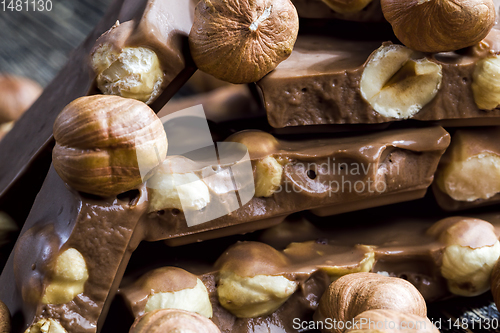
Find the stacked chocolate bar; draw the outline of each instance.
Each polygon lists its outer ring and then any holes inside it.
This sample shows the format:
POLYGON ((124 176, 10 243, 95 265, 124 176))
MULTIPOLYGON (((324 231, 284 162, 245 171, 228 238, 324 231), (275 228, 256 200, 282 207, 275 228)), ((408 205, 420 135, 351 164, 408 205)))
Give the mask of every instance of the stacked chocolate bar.
POLYGON ((381 218, 364 209, 421 199, 433 182, 439 203, 452 209, 498 202, 496 128, 478 126, 500 125, 500 100, 496 86, 499 31, 493 28, 495 13, 492 1, 481 3, 476 11, 464 6, 464 15, 477 21, 474 32, 453 32, 457 38, 422 33, 415 42, 398 20, 421 8, 403 1, 265 0, 253 1, 115 0, 102 20, 38 100, 0 143, 0 207, 19 221, 23 228, 0 278, 0 300, 5 303, 0 320, 5 325, 11 318, 13 332, 181 332, 341 332, 352 329, 353 321, 422 321, 429 324, 424 330, 436 332, 427 317, 426 303, 455 295, 476 296, 489 290, 491 272, 500 255, 500 221, 495 213, 463 217, 421 214, 418 204, 401 212, 389 207, 381 218), (183 86, 205 93, 169 101, 183 86), (444 50, 430 51, 421 45, 435 47, 445 40, 444 50), (244 85, 221 82, 201 73, 201 69, 223 80, 244 85), (130 313, 119 313, 124 304, 130 313), (453 126, 476 126, 455 130, 453 126))

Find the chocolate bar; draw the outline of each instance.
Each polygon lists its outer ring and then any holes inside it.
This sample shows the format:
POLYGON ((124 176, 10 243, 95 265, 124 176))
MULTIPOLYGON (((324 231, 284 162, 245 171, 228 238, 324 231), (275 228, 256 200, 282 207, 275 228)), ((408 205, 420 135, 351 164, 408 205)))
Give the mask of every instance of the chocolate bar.
POLYGON ((295 126, 329 124, 376 124, 408 119, 437 122, 444 126, 483 126, 499 124, 500 109, 495 108, 484 110, 479 107, 484 96, 473 92, 476 77, 483 75, 482 63, 498 53, 499 30, 493 29, 484 41, 476 46, 462 51, 424 55, 412 51, 400 45, 388 43, 378 40, 346 40, 339 36, 300 35, 292 55, 258 83, 262 91, 270 125, 276 128, 295 126), (426 67, 430 74, 419 74, 416 66, 426 67), (376 75, 385 77, 380 82, 376 75))
POLYGON ((363 1, 359 1, 311 0, 291 0, 297 9, 300 18, 321 19, 338 19, 362 22, 381 22, 385 21, 379 0, 363 1), (326 3, 332 3, 331 7, 326 3))
MULTIPOLYGON (((121 288, 119 292, 134 317, 138 317, 149 311, 164 307, 178 308, 199 313, 212 319, 222 332, 233 332, 242 333, 253 332, 256 327, 279 328, 284 332, 297 332, 297 323, 309 322, 321 296, 331 282, 346 274, 370 271, 389 276, 401 277, 412 283, 422 294, 428 303, 451 296, 447 286, 453 278, 442 276, 442 255, 450 244, 441 235, 448 233, 453 234, 458 227, 474 235, 483 234, 481 245, 471 238, 466 241, 459 237, 453 240, 463 246, 477 248, 493 246, 498 247, 499 220, 497 215, 486 216, 489 221, 463 217, 451 217, 436 222, 431 216, 414 218, 400 216, 387 218, 365 214, 365 219, 375 218, 369 223, 363 223, 364 228, 350 228, 339 221, 343 227, 333 226, 329 220, 324 224, 313 224, 298 216, 288 219, 281 224, 250 237, 251 241, 236 243, 220 255, 213 249, 210 255, 198 253, 203 249, 198 245, 193 245, 188 248, 168 249, 175 252, 170 258, 159 259, 157 264, 174 264, 187 270, 174 267, 162 267, 151 271, 121 288), (234 271, 238 276, 246 278, 253 297, 265 297, 263 289, 251 289, 251 279, 256 277, 267 278, 283 277, 297 284, 297 289, 283 304, 269 314, 246 317, 240 312, 225 304, 223 292, 217 291, 224 282, 226 271, 234 271), (206 302, 208 297, 212 307, 207 311, 207 304, 199 309, 199 304, 206 302), (280 245, 296 237, 301 239, 286 246, 280 245), (202 281, 207 290, 197 286, 197 280, 202 281), (181 294, 185 296, 185 304, 177 301, 181 294), (262 242, 270 242, 270 246, 262 242)), ((241 295, 241 304, 248 306, 244 311, 257 307, 266 308, 267 303, 245 303, 245 297, 241 295)))

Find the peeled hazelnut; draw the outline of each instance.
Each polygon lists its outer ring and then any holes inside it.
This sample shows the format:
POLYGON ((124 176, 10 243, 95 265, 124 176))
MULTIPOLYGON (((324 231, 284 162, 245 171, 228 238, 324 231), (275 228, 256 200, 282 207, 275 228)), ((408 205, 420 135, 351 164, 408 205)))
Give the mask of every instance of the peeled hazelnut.
POLYGON ((457 201, 466 201, 470 202, 480 199, 488 199, 500 192, 500 156, 496 155, 494 149, 488 148, 489 141, 491 141, 490 136, 496 132, 496 128, 478 130, 464 129, 457 130, 453 135, 451 144, 440 163, 436 175, 436 183, 441 191, 457 201))
MULTIPOLYGON (((420 316, 426 316, 427 310, 425 300, 418 290, 410 283, 403 279, 392 277, 388 277, 374 273, 354 273, 343 276, 331 284, 320 299, 319 306, 314 315, 314 319, 318 321, 325 321, 326 318, 333 318, 344 323, 350 321, 358 315, 365 311, 375 309, 390 309, 420 316)), ((322 332, 343 332, 337 327, 333 330, 322 330, 322 332)))
POLYGON ((482 59, 477 62, 473 74, 473 78, 471 87, 474 95, 474 100, 479 109, 488 110, 494 109, 500 105, 500 55, 494 55, 482 59))
POLYGON ((369 4, 373 1, 371 0, 322 0, 323 2, 336 12, 342 14, 350 14, 359 12, 365 8, 369 4))
POLYGON ((138 307, 133 306, 133 311, 136 316, 144 313, 166 308, 178 309, 195 312, 208 318, 212 318, 212 307, 209 298, 208 292, 204 284, 197 276, 177 267, 162 267, 149 272, 143 276, 135 283, 130 287, 125 288, 125 294, 135 294, 140 295, 136 298, 143 298, 143 295, 147 295, 147 301, 138 307))
POLYGON ((439 331, 427 317, 406 313, 400 312, 396 310, 376 309, 363 312, 354 318, 353 322, 355 326, 351 329, 344 330, 345 333, 378 333, 382 332, 387 333, 439 333, 439 331))
POLYGON ((57 259, 50 278, 50 282, 46 288, 42 300, 42 302, 46 304, 62 304, 70 302, 76 296, 84 291, 84 286, 89 276, 85 260, 79 251, 73 248, 70 248, 63 252, 57 259))
POLYGON ((8 75, 0 75, 0 124, 17 120, 33 103, 40 95, 43 89, 39 84, 27 78, 8 75))
POLYGON ((403 119, 410 118, 418 112, 435 97, 441 86, 442 78, 442 67, 401 45, 385 44, 373 52, 365 66, 360 82, 360 91, 363 98, 382 116, 403 119))
POLYGON ((67 333, 67 332, 58 321, 51 318, 47 319, 46 320, 45 318, 40 320, 36 323, 30 326, 24 333, 67 333))
POLYGON ((180 332, 199 333, 220 333, 220 331, 214 323, 208 319, 196 313, 175 309, 163 309, 150 312, 136 319, 129 332, 130 333, 176 333, 180 332))
POLYGON ((463 217, 452 217, 438 221, 428 231, 429 234, 435 237, 446 246, 443 253, 440 266, 441 273, 446 279, 448 284, 448 288, 453 294, 464 296, 475 296, 486 292, 490 287, 490 278, 493 267, 500 256, 500 244, 496 235, 493 225, 483 220, 463 217))
POLYGON ((497 308, 500 307, 500 259, 494 266, 492 271, 491 278, 491 291, 497 308))
POLYGON ((266 244, 254 242, 241 242, 231 247, 217 260, 216 266, 219 270, 219 280, 217 292, 220 304, 238 318, 250 318, 268 315, 280 307, 297 289, 297 283, 286 278, 283 274, 289 262, 283 254, 266 244))
POLYGON ((417 51, 426 52, 442 52, 458 50, 475 44, 482 40, 489 32, 495 23, 495 7, 492 0, 412 0, 405 1, 393 0, 381 0, 383 14, 392 27, 397 38, 408 47, 417 51))
POLYGON ((0 301, 0 333, 10 333, 11 331, 11 323, 10 312, 8 308, 4 303, 0 301))
POLYGON ((150 202, 149 211, 151 212, 166 209, 179 209, 180 211, 191 210, 200 210, 207 206, 210 202, 210 194, 207 185, 193 172, 186 171, 179 174, 172 163, 178 162, 179 158, 167 158, 155 172, 153 176, 148 180, 147 185, 150 198, 150 202))
POLYGON ((161 121, 151 109, 145 104, 136 100, 113 96, 96 95, 77 99, 66 106, 57 118, 54 124, 54 136, 56 143, 52 156, 55 170, 63 180, 76 190, 100 196, 112 196, 133 189, 142 183, 150 176, 149 172, 165 159, 167 151, 167 141, 166 134, 161 121))
POLYGON ((290 0, 248 0, 236 1, 214 0, 201 0, 196 7, 194 23, 188 39, 192 56, 199 69, 220 79, 233 83, 248 83, 258 81, 275 68, 281 62, 290 56, 297 37, 299 24, 297 11, 290 0))
POLYGON ((269 197, 280 188, 281 181, 283 170, 283 166, 272 156, 268 156, 261 160, 258 160, 255 164, 255 197, 269 197))
POLYGON ((102 93, 109 95, 116 95, 139 100, 149 104, 154 101, 161 91, 161 87, 163 80, 163 72, 160 66, 160 62, 155 52, 145 47, 125 47, 119 50, 108 43, 104 43, 95 48, 91 56, 91 61, 93 69, 96 75, 97 86, 102 93))

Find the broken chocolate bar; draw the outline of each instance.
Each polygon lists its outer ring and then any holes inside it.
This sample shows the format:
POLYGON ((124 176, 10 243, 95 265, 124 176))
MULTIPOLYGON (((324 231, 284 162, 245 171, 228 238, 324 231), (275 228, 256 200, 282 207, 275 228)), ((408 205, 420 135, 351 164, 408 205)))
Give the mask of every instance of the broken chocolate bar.
POLYGON ((408 119, 439 122, 442 126, 483 126, 500 124, 500 110, 490 103, 487 110, 482 109, 486 99, 498 99, 496 94, 491 91, 492 87, 483 87, 494 74, 492 65, 485 69, 488 61, 497 61, 499 30, 493 29, 484 41, 473 47, 461 51, 426 55, 415 52, 401 45, 380 41, 353 41, 331 36, 300 35, 292 55, 258 83, 261 88, 270 125, 276 128, 291 126, 330 124, 376 124, 408 119))

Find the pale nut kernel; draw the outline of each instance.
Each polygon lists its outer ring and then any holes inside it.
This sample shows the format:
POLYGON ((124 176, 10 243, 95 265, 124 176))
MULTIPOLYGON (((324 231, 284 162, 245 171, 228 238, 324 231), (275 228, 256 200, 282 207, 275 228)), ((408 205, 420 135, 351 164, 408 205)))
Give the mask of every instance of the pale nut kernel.
MULTIPOLYGON (((365 311, 375 309, 390 309, 421 316, 426 316, 427 310, 425 300, 418 290, 409 282, 400 278, 388 277, 374 273, 354 273, 343 276, 331 284, 320 299, 319 306, 314 315, 314 320, 324 322, 328 318, 334 318, 338 321, 346 322, 350 321, 358 315, 365 311)), ((335 332, 340 333, 343 331, 339 327, 335 327, 331 330, 320 330, 324 333, 329 332, 335 332)))
POLYGON ((30 326, 24 333, 67 333, 67 332, 58 321, 51 318, 45 319, 47 318, 43 318, 36 323, 30 326))
POLYGON ((162 169, 160 169, 149 179, 147 185, 150 197, 150 201, 149 212, 157 211, 167 209, 177 209, 181 211, 190 210, 200 210, 206 207, 210 202, 210 193, 206 184, 194 173, 169 173, 162 169))
POLYGON ((188 288, 173 292, 161 292, 150 295, 145 307, 145 312, 149 312, 161 309, 177 309, 189 311, 197 313, 208 318, 212 318, 213 314, 212 307, 209 299, 209 295, 206 287, 201 280, 197 278, 197 282, 195 288, 188 288))
POLYGON ((272 313, 280 307, 297 289, 297 283, 281 276, 257 275, 253 277, 242 277, 230 272, 224 272, 220 274, 219 286, 217 290, 220 304, 238 318, 251 318, 268 315, 272 313))
POLYGON ((84 291, 84 286, 89 277, 86 263, 84 258, 80 252, 74 248, 70 248, 59 255, 53 268, 49 283, 45 290, 42 300, 43 304, 62 304, 70 302, 76 296, 84 291))
POLYGON ((483 153, 468 157, 464 160, 454 160, 438 171, 436 175, 436 182, 440 190, 448 195, 454 200, 471 202, 480 199, 488 199, 500 192, 500 156, 490 153, 483 153))
POLYGON ((365 8, 369 4, 373 1, 371 0, 322 0, 323 2, 336 12, 342 14, 351 14, 359 12, 365 8))
POLYGON ((446 246, 443 252, 440 269, 443 276, 447 281, 448 289, 454 294, 464 296, 474 296, 479 295, 487 291, 490 287, 490 279, 493 268, 500 256, 500 243, 495 232, 493 225, 483 220, 459 217, 453 217, 445 219, 439 221, 430 228, 428 233, 436 237, 446 246))
POLYGON ((219 79, 233 83, 248 83, 258 81, 291 55, 298 33, 299 23, 297 11, 290 0, 246 0, 236 1, 214 0, 201 0, 196 7, 193 26, 189 35, 190 50, 194 61, 199 69, 219 79))
POLYGON ((128 333, 221 333, 217 326, 207 318, 193 312, 175 309, 162 309, 147 313, 142 316, 137 318, 128 333))
POLYGON ((158 57, 155 52, 150 49, 143 47, 124 47, 120 51, 107 42, 97 47, 91 57, 92 66, 96 76, 97 87, 105 94, 110 95, 116 95, 139 100, 149 104, 154 101, 161 91, 161 87, 163 80, 163 74, 158 57))
POLYGON ((398 119, 409 119, 417 113, 436 96, 441 86, 442 78, 442 66, 430 61, 426 58, 421 57, 413 51, 401 45, 389 44, 384 44, 370 56, 365 66, 360 82, 360 91, 362 96, 373 108, 377 112, 383 116, 398 119))
POLYGON ((396 310, 378 309, 374 309, 363 312, 353 319, 353 328, 345 330, 345 333, 428 333, 439 333, 439 331, 427 317, 406 313, 400 312, 396 310))
POLYGON ((273 195, 280 187, 283 171, 283 166, 272 156, 268 156, 261 160, 258 160, 255 164, 255 197, 269 197, 273 195))
POLYGON ((472 46, 482 40, 489 32, 495 23, 495 7, 492 0, 412 0, 401 1, 397 0, 381 0, 381 5, 384 16, 391 25, 397 38, 405 45, 413 50, 430 53, 453 51, 472 46))
POLYGON ((500 55, 493 55, 480 60, 476 64, 473 74, 473 78, 471 87, 473 92, 475 102, 479 109, 488 110, 495 109, 500 103, 500 55))
POLYGON ((168 143, 163 124, 151 108, 144 103, 136 100, 116 96, 94 95, 79 98, 73 101, 64 108, 55 120, 54 126, 54 137, 56 144, 52 153, 52 159, 54 167, 60 178, 75 190, 100 196, 114 196, 138 187, 151 176, 151 172, 166 158, 168 143))
POLYGON ((228 249, 218 260, 214 266, 219 269, 219 285, 217 291, 220 304, 238 318, 251 318, 268 315, 280 307, 296 290, 298 286, 297 282, 287 279, 283 273, 289 264, 289 260, 285 255, 266 244, 255 242, 240 242, 228 249))

